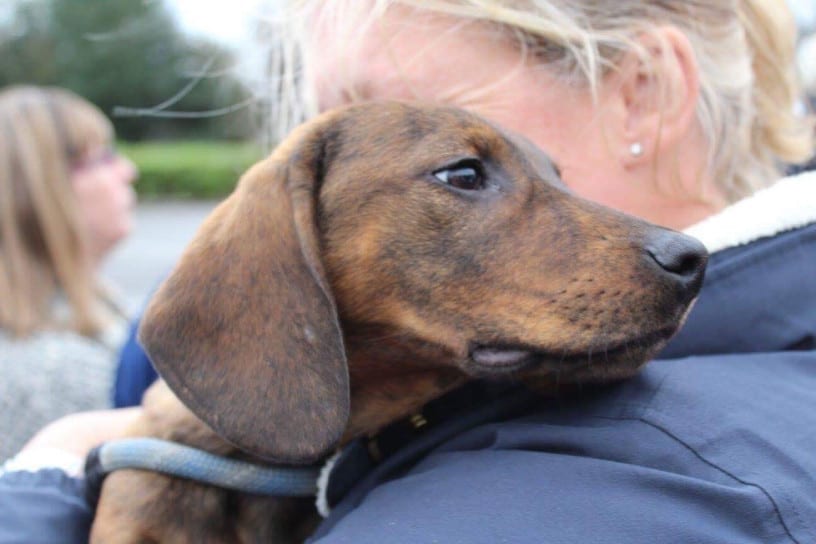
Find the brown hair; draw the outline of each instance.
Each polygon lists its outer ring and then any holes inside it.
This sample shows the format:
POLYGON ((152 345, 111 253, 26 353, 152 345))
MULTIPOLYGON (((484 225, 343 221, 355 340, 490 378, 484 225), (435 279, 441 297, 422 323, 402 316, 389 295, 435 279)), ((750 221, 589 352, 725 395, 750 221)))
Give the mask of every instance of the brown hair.
POLYGON ((73 93, 62 89, 16 86, 0 91, 0 301, 0 327, 18 336, 53 327, 72 329, 86 335, 92 335, 100 331, 102 324, 96 313, 98 294, 94 271, 87 256, 83 231, 80 227, 77 204, 70 182, 71 165, 94 148, 109 145, 113 137, 112 125, 97 108, 73 93), (71 314, 66 319, 54 314, 54 303, 58 292, 66 297, 71 314))

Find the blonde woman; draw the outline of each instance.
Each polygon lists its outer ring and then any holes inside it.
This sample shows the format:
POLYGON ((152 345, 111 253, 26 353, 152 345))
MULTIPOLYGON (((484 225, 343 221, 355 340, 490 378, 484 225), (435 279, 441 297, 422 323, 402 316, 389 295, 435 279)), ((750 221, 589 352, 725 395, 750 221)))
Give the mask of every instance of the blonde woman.
POLYGON ((130 232, 136 170, 132 164, 113 150, 113 131, 110 122, 94 105, 64 89, 21 86, 0 90, 0 302, 0 460, 12 454, 44 424, 60 416, 80 410, 109 406, 113 364, 125 332, 126 316, 100 283, 97 274, 102 259, 130 232))
MULTIPOLYGON (((330 542, 816 542, 816 176, 778 180, 785 164, 804 160, 814 152, 811 120, 793 113, 800 97, 793 68, 794 26, 783 0, 305 0, 291 3, 284 25, 272 34, 281 40, 271 63, 279 109, 273 117, 283 130, 323 109, 360 100, 405 99, 458 104, 524 135, 551 153, 566 183, 577 194, 675 229, 686 229, 702 238, 711 251, 710 272, 685 329, 637 378, 558 401, 541 401, 510 417, 515 400, 525 393, 483 401, 478 407, 451 400, 443 421, 389 446, 395 453, 374 463, 364 447, 350 450, 326 477, 333 492, 322 505, 332 510, 311 541, 330 542), (486 401, 496 416, 488 424, 474 424, 471 415, 484 415, 486 401)), ((0 519, 16 535, 38 538, 88 526, 87 505, 75 501, 75 491, 55 493, 47 504, 53 521, 34 530, 2 518, 3 508, 31 489, 82 486, 63 474, 26 478, 12 472, 1 478, 0 519)), ((33 503, 18 508, 25 520, 38 520, 47 508, 33 503)))

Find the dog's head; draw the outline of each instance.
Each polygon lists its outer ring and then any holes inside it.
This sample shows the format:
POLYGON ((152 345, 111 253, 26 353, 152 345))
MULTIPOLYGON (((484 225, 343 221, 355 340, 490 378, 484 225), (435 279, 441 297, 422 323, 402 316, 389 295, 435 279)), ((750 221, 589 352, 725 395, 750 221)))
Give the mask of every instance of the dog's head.
POLYGON ((565 189, 552 162, 532 145, 460 109, 376 102, 332 111, 299 128, 266 160, 253 167, 203 225, 176 268, 153 299, 142 322, 141 339, 155 365, 177 395, 220 434, 243 449, 280 462, 306 462, 322 455, 338 441, 349 419, 350 397, 348 359, 376 358, 376 373, 398 372, 387 361, 412 359, 416 372, 438 365, 469 376, 559 377, 560 381, 586 381, 629 375, 655 353, 679 327, 700 286, 707 254, 695 240, 579 199, 565 189))

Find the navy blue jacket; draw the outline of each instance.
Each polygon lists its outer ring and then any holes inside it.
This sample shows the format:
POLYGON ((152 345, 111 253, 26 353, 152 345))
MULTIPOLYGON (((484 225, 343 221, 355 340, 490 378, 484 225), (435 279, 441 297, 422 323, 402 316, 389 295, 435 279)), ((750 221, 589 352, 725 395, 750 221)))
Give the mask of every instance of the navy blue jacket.
POLYGON ((477 427, 453 437, 418 459, 397 454, 377 468, 342 500, 312 540, 318 543, 414 542, 511 543, 815 543, 816 535, 816 224, 716 254, 712 257, 703 290, 683 332, 639 376, 619 385, 595 391, 569 402, 543 403, 522 417, 477 427))
MULTIPOLYGON (((319 544, 380 542, 547 543, 816 543, 816 223, 806 227, 712 255, 703 290, 683 332, 639 376, 615 386, 594 390, 570 401, 539 403, 514 418, 482 424, 451 436, 430 448, 406 447, 371 470, 345 494, 311 540, 319 544)), ((13 481, 8 474, 0 479, 0 541, 65 542, 88 524, 88 511, 68 486, 50 494, 34 493, 39 485, 53 491, 53 484, 13 481), (46 509, 51 513, 47 527, 40 522, 46 509), (48 535, 61 534, 63 538, 49 540, 48 535)), ((495 402, 513 402, 502 396, 495 402)), ((432 442, 433 429, 424 440, 432 442)))

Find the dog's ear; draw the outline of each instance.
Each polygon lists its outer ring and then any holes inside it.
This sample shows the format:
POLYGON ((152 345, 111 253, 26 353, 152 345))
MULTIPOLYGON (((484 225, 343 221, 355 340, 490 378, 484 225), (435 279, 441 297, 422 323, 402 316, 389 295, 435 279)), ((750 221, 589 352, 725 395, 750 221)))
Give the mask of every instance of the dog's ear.
POLYGON ((207 218, 175 269, 154 296, 141 323, 140 340, 157 369, 181 400, 220 435, 244 450, 277 462, 300 463, 315 461, 337 443, 345 428, 350 410, 348 372, 336 307, 321 260, 316 216, 317 194, 323 158, 320 132, 306 127, 285 141, 270 158, 252 168, 241 180, 235 192, 207 218))

